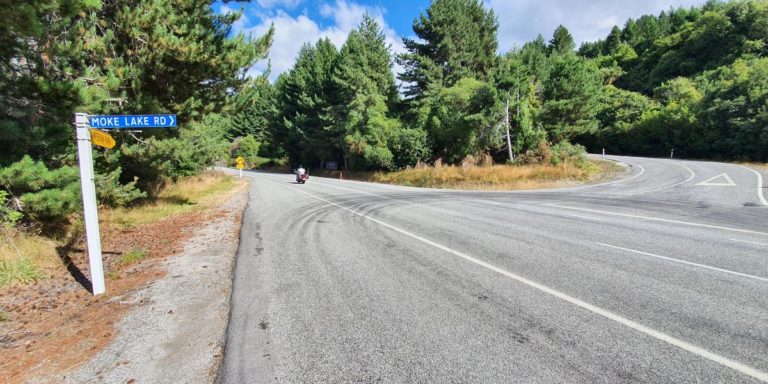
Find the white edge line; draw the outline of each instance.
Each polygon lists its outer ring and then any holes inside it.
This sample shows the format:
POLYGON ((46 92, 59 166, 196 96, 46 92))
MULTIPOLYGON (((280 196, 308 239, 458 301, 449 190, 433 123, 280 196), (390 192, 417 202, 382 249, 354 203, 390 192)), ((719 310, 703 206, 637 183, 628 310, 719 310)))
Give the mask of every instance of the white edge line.
POLYGON ((768 278, 747 274, 726 269, 711 266, 687 261, 645 252, 622 247, 598 242, 596 244, 606 247, 625 251, 647 256, 669 261, 693 266, 707 269, 753 279, 768 282, 768 278))
POLYGON ((556 204, 541 204, 543 206, 582 211, 630 218, 678 224, 699 227, 723 230, 768 236, 768 232, 762 232, 743 229, 697 223, 666 219, 628 214, 588 209, 586 208, 572 207, 556 204))
POLYGON ((757 245, 768 246, 768 243, 764 243, 758 242, 748 241, 736 239, 728 239, 731 241, 742 243, 757 245))
POLYGON ((751 168, 746 166, 741 166, 741 167, 749 170, 754 173, 757 177, 757 194, 759 199, 763 206, 768 206, 768 202, 765 197, 763 193, 763 181, 762 174, 754 169, 751 168))
POLYGON ((460 252, 420 236, 371 217, 359 212, 332 202, 296 188, 296 191, 376 223, 382 226, 449 253, 541 291, 586 310, 614 321, 659 340, 687 351, 762 381, 768 382, 768 374, 744 364, 720 355, 700 347, 648 327, 556 290, 460 252))
POLYGON ((672 163, 684 168, 689 171, 690 175, 689 178, 684 181, 680 182, 670 185, 659 188, 638 192, 629 194, 628 196, 660 191, 675 187, 686 183, 692 180, 696 175, 692 169, 682 164, 672 163))
POLYGON ((645 169, 642 165, 628 161, 624 160, 613 160, 618 161, 626 163, 632 166, 636 166, 640 168, 640 172, 639 173, 628 178, 614 181, 605 183, 600 183, 592 185, 587 185, 583 187, 594 187, 610 185, 628 181, 636 178, 644 174, 645 169))

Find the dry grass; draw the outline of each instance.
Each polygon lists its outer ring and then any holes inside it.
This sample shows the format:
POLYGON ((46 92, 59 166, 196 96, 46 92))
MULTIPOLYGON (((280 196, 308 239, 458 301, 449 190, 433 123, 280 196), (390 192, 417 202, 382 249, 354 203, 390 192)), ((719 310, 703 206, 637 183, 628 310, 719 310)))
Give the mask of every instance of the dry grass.
POLYGON ((602 167, 593 164, 587 169, 581 169, 571 165, 567 164, 558 166, 546 165, 517 165, 513 166, 499 165, 484 167, 439 166, 431 167, 421 167, 386 173, 378 172, 369 176, 366 180, 378 182, 411 186, 435 188, 510 190, 546 188, 591 181, 602 174, 602 167))
MULTIPOLYGON (((102 209, 98 212, 103 235, 108 228, 125 229, 155 222, 174 215, 204 211, 225 201, 244 182, 220 172, 212 172, 185 179, 170 185, 159 195, 157 201, 134 208, 102 209)), ((63 263, 57 252, 57 247, 65 246, 63 242, 11 229, 0 229, 0 287, 26 284, 59 273, 65 273, 63 263)), ((145 251, 138 250, 126 254, 121 262, 126 265, 137 262, 147 255, 145 251)))
POLYGON ((7 286, 26 284, 44 278, 59 269, 62 264, 56 252, 57 243, 51 240, 12 230, 2 230, 0 237, 0 288, 7 286))
POLYGON ((194 212, 201 212, 226 200, 234 190, 236 185, 243 183, 234 178, 221 172, 210 172, 184 179, 170 185, 158 195, 156 201, 137 207, 106 210, 100 212, 100 221, 102 225, 113 226, 123 229, 130 228, 159 221, 164 218, 178 214, 194 212))
POLYGON ((764 170, 767 170, 768 172, 768 163, 742 163, 742 164, 747 166, 764 170))

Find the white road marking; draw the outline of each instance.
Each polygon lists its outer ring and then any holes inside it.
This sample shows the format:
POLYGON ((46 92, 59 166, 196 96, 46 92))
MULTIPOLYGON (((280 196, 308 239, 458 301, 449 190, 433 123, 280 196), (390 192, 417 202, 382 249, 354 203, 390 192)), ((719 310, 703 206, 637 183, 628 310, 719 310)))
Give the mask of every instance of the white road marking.
POLYGON ((768 202, 763 194, 763 183, 762 174, 759 172, 751 168, 745 166, 741 166, 744 168, 749 170, 754 173, 757 177, 757 194, 759 199, 763 206, 768 206, 768 202))
POLYGON ((596 242, 596 244, 607 247, 643 255, 660 259, 669 261, 693 266, 707 269, 753 279, 768 282, 768 278, 747 274, 726 269, 711 266, 687 261, 659 255, 641 251, 631 249, 608 244, 596 242))
POLYGON ((686 183, 692 180, 696 175, 692 169, 682 164, 676 163, 672 163, 684 168, 690 173, 689 177, 685 180, 681 182, 659 188, 644 191, 628 194, 628 196, 660 191, 675 187, 686 183))
POLYGON ((393 198, 386 196, 373 193, 370 192, 343 187, 331 184, 332 183, 317 182, 317 181, 313 184, 316 184, 332 188, 334 188, 351 192, 363 194, 377 197, 387 199, 393 199, 393 198))
POLYGON ((736 186, 732 179, 725 173, 722 173, 705 181, 695 184, 701 186, 736 186), (722 182, 715 182, 713 181, 721 178, 725 180, 722 182))
POLYGON ((735 242, 737 242, 750 244, 757 245, 768 246, 768 243, 755 242, 751 241, 747 241, 735 239, 728 239, 735 242))
MULTIPOLYGON (((572 214, 558 213, 559 216, 555 217, 560 217, 577 218, 588 219, 596 221, 605 221, 605 218, 584 215, 572 214)), ((504 208, 509 208, 507 209, 513 208, 511 203, 506 204, 487 200, 474 200, 473 202, 482 204, 487 205, 496 206, 504 208)), ((539 205, 549 206, 545 204, 541 204, 539 205)), ((524 211, 522 212, 529 213, 528 211, 524 211)))
POLYGON ((589 209, 586 208, 572 207, 556 204, 542 204, 542 206, 552 207, 566 209, 575 210, 608 215, 638 219, 651 221, 655 221, 699 227, 723 230, 744 233, 754 234, 768 236, 768 232, 764 232, 741 229, 736 228, 713 225, 682 221, 635 215, 589 209))
POLYGON ((632 165, 633 167, 636 166, 640 168, 640 172, 637 174, 631 177, 624 179, 614 181, 605 183, 601 183, 593 185, 588 185, 583 187, 597 187, 615 184, 628 181, 636 178, 639 177, 644 174, 645 170, 645 169, 642 165, 630 162, 625 160, 621 160, 621 161, 632 165))
POLYGON ((362 213, 335 203, 299 189, 295 189, 296 191, 346 211, 434 247, 482 267, 498 273, 511 279, 558 298, 571 304, 626 326, 656 339, 674 346, 762 381, 768 382, 768 373, 759 370, 739 362, 720 355, 703 348, 666 334, 581 300, 549 287, 513 273, 448 247, 362 213))

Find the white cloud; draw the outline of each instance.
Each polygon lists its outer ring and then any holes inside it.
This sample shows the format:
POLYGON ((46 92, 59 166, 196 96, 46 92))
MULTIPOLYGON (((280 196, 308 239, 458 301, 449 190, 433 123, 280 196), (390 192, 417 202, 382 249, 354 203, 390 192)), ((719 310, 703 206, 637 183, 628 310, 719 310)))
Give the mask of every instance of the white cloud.
POLYGON ((302 0, 257 0, 257 2, 261 7, 266 9, 270 9, 274 7, 280 7, 284 8, 291 9, 295 8, 302 0))
POLYGON ((655 0, 633 1, 599 0, 486 0, 486 5, 493 8, 499 20, 499 50, 503 52, 532 40, 540 33, 548 41, 558 25, 562 24, 571 32, 577 45, 587 41, 594 41, 606 37, 614 25, 621 27, 628 18, 637 18, 645 14, 657 14, 672 7, 686 7, 703 4, 704 0, 655 0))
MULTIPOLYGON (((384 17, 386 13, 386 9, 379 7, 366 7, 355 3, 351 3, 344 0, 337 0, 334 5, 327 3, 321 7, 321 14, 325 17, 333 18, 337 27, 341 30, 345 31, 345 39, 347 33, 358 26, 366 12, 377 22, 383 33, 386 43, 390 48, 393 54, 403 53, 405 49, 402 42, 402 38, 386 22, 384 17)), ((394 73, 398 73, 403 69, 395 63, 393 68, 394 73)), ((342 47, 338 43, 336 47, 342 47)))
MULTIPOLYGON (((268 31, 270 25, 274 24, 275 30, 274 40, 269 55, 271 66, 270 78, 274 80, 278 75, 290 69, 293 65, 300 48, 306 43, 314 44, 318 39, 327 37, 338 49, 342 46, 351 30, 357 27, 366 11, 377 21, 385 36, 387 44, 391 45, 393 52, 402 52, 404 49, 400 38, 394 30, 386 24, 384 18, 385 10, 379 7, 367 7, 344 0, 337 0, 334 4, 326 3, 321 6, 321 15, 332 20, 333 24, 323 28, 315 21, 304 15, 294 17, 281 10, 276 11, 271 15, 261 15, 259 23, 252 27, 238 30, 255 38, 262 35, 268 31)), ((250 76, 263 73, 267 68, 267 60, 256 64, 249 72, 250 76)))

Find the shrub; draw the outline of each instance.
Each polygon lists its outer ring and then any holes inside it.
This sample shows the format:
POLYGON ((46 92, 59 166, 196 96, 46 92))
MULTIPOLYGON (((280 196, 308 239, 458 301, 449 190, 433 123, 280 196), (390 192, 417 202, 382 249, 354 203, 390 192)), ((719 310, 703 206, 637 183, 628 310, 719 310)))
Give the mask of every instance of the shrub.
POLYGON ((8 193, 0 189, 0 226, 7 229, 15 227, 22 217, 22 213, 9 206, 8 193))
POLYGON ((416 164, 421 161, 429 158, 431 154, 427 138, 427 132, 421 129, 411 128, 401 128, 394 131, 392 137, 389 141, 389 146, 393 156, 394 168, 403 168, 409 165, 416 164))
POLYGON ((261 143, 252 136, 248 135, 237 140, 234 145, 230 157, 235 157, 242 156, 248 164, 254 164, 260 161, 259 154, 261 143))
POLYGON ((141 143, 129 146, 123 147, 120 161, 123 171, 121 178, 123 185, 135 180, 138 187, 154 198, 166 179, 177 180, 182 177, 197 175, 206 168, 211 166, 218 160, 226 158, 229 146, 222 133, 208 127, 203 123, 195 123, 182 130, 179 138, 159 139, 152 137, 141 143))
POLYGON ((550 161, 552 165, 569 164, 573 165, 581 169, 587 169, 590 165, 586 155, 587 155, 585 147, 577 144, 575 145, 566 141, 562 141, 551 147, 552 155, 550 161))
POLYGON ((17 209, 22 212, 27 219, 40 222, 50 222, 60 221, 81 208, 78 170, 74 167, 64 166, 57 169, 50 170, 41 162, 33 161, 29 156, 25 156, 22 160, 0 169, 0 186, 12 196, 17 198, 20 203, 17 209))
POLYGON ((552 151, 550 143, 545 140, 541 140, 536 148, 537 149, 531 149, 520 155, 515 159, 515 164, 528 165, 550 163, 552 158, 552 151))
POLYGON ((120 184, 120 178, 122 171, 120 167, 107 174, 102 174, 96 173, 95 178, 96 190, 99 203, 111 207, 124 207, 141 198, 145 198, 147 194, 136 187, 136 179, 124 184, 120 184))

